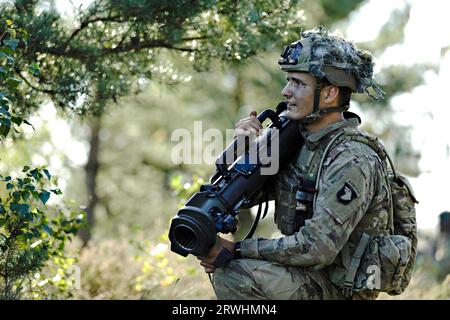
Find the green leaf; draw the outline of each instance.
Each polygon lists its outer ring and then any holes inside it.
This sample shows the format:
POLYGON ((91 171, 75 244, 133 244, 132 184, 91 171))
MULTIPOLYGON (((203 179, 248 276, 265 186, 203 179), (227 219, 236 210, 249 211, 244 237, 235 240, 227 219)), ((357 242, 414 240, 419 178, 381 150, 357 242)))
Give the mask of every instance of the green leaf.
POLYGON ((34 169, 32 170, 27 174, 31 176, 37 180, 39 179, 39 174, 38 169, 34 169))
POLYGON ((38 64, 36 63, 32 63, 34 64, 31 64, 28 68, 31 73, 36 76, 40 75, 41 72, 38 64))
POLYGON ((42 216, 45 216, 46 215, 45 212, 44 212, 38 208, 35 208, 38 213, 42 216))
POLYGON ((55 194, 57 195, 61 195, 62 193, 60 189, 51 189, 50 191, 55 194))
POLYGON ((28 125, 32 127, 34 131, 36 131, 34 127, 31 123, 24 119, 23 118, 23 122, 28 125))
POLYGON ((47 169, 43 169, 44 172, 48 179, 49 181, 51 178, 51 176, 47 169))
POLYGON ((12 179, 11 176, 8 176, 4 178, 4 179, 2 180, 6 182, 11 180, 12 179))
POLYGON ((6 187, 7 189, 8 190, 13 188, 15 186, 11 183, 7 183, 6 187))
POLYGON ((20 28, 19 27, 19 32, 21 32, 24 36, 28 36, 28 33, 26 29, 20 28))
POLYGON ((11 123, 10 119, 4 118, 0 118, 0 124, 7 126, 9 126, 10 128, 11 123))
POLYGON ((21 196, 21 192, 17 191, 15 191, 15 193, 14 191, 12 195, 14 199, 15 200, 17 201, 20 200, 21 196))
POLYGON ((11 55, 15 54, 14 53, 14 51, 8 47, 0 47, 0 57, 4 57, 8 59, 9 61, 10 59, 14 60, 11 55))
POLYGON ((37 200, 41 199, 39 197, 39 193, 37 191, 33 191, 34 190, 34 186, 32 191, 31 189, 30 188, 31 194, 32 194, 34 199, 37 200))
POLYGON ((39 196, 40 200, 44 203, 42 204, 46 204, 46 203, 50 197, 50 193, 46 191, 41 191, 43 192, 39 193, 39 196))
POLYGON ((11 128, 11 121, 9 119, 1 118, 0 119, 0 135, 6 137, 8 134, 11 128))
POLYGON ((17 212, 21 218, 26 218, 29 211, 29 205, 27 204, 25 204, 11 203, 10 208, 13 212, 17 212))
POLYGON ((173 189, 177 189, 180 185, 181 187, 182 177, 181 175, 174 175, 171 179, 170 184, 173 189))
POLYGON ((30 193, 28 191, 24 190, 23 192, 22 190, 22 199, 25 201, 27 201, 29 197, 30 193))
POLYGON ((11 78, 13 77, 9 78, 6 82, 8 85, 15 89, 16 88, 22 83, 22 80, 15 78, 11 78))
MULTIPOLYGON (((23 170, 22 171, 22 172, 26 172, 31 168, 29 166, 24 166, 23 170)), ((30 182, 26 182, 27 177, 24 181, 25 183, 29 183, 30 182)))
POLYGON ((0 108, 9 113, 8 111, 8 107, 9 101, 8 97, 4 94, 0 92, 0 108))
POLYGON ((7 108, 0 107, 0 113, 4 115, 9 118, 10 116, 11 118, 11 116, 8 110, 5 109, 7 108))
POLYGON ((28 232, 23 235, 29 240, 31 240, 33 238, 33 234, 30 232, 28 232))
POLYGON ((46 224, 45 223, 42 227, 42 228, 44 231, 45 232, 49 235, 51 235, 49 236, 53 235, 53 230, 46 224))
POLYGON ((13 116, 10 118, 12 119, 10 120, 18 126, 20 126, 23 120, 23 118, 14 116, 13 116))
POLYGON ((11 39, 7 40, 4 40, 3 43, 7 45, 7 46, 13 50, 16 50, 19 43, 19 40, 15 39, 11 39))

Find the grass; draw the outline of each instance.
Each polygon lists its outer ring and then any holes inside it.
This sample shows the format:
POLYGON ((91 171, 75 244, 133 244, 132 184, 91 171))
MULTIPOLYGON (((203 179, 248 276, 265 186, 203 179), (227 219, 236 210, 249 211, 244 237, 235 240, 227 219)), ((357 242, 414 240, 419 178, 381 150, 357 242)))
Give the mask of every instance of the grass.
MULTIPOLYGON (((196 258, 192 256, 185 258, 178 256, 170 251, 167 238, 163 236, 154 242, 148 242, 142 235, 132 240, 123 240, 110 239, 93 241, 89 246, 82 250, 77 263, 81 271, 81 284, 80 289, 72 289, 73 299, 175 299, 179 300, 188 299, 216 299, 208 277, 196 258)), ((381 295, 378 299, 392 299, 396 300, 409 299, 450 299, 450 275, 442 282, 438 282, 426 264, 421 263, 415 272, 410 285, 404 293, 398 296, 381 295)), ((73 243, 72 250, 79 249, 79 244, 73 243)))

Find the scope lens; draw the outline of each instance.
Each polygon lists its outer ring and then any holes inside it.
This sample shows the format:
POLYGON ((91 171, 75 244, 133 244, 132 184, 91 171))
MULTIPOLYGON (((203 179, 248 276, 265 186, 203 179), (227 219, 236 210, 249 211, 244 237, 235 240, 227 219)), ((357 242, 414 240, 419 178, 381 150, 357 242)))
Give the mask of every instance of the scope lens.
POLYGON ((174 228, 174 232, 173 233, 175 241, 184 249, 188 251, 192 251, 199 247, 200 242, 198 237, 194 230, 188 226, 184 225, 179 225, 174 228))

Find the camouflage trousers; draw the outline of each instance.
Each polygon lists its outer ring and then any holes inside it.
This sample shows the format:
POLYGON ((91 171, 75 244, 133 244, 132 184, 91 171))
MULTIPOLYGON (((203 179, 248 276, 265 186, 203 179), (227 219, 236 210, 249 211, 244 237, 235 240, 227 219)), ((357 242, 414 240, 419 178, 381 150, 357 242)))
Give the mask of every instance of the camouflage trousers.
POLYGON ((270 261, 251 259, 240 259, 231 261, 225 268, 219 268, 213 273, 212 280, 212 284, 216 295, 219 300, 231 300, 235 299, 248 300, 262 300, 266 299, 275 300, 309 300, 332 299, 343 299, 342 294, 330 284, 326 277, 324 272, 314 271, 308 271, 303 268, 281 265, 270 261))

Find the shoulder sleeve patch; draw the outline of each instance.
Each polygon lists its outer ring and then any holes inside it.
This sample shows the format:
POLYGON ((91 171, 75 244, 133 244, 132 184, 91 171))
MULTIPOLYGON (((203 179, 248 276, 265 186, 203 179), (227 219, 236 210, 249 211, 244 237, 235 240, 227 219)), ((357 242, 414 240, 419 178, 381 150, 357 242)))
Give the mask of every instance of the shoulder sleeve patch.
POLYGON ((367 182, 365 176, 359 167, 352 164, 350 168, 344 168, 345 172, 333 181, 325 181, 318 187, 320 188, 316 205, 316 209, 322 208, 324 210, 334 218, 338 223, 342 224, 348 219, 362 206, 365 201, 370 201, 370 197, 368 197, 366 188, 367 182))
POLYGON ((353 201, 358 196, 356 191, 354 187, 352 185, 351 181, 346 181, 343 187, 337 192, 336 196, 337 200, 345 205, 347 205, 353 201))

